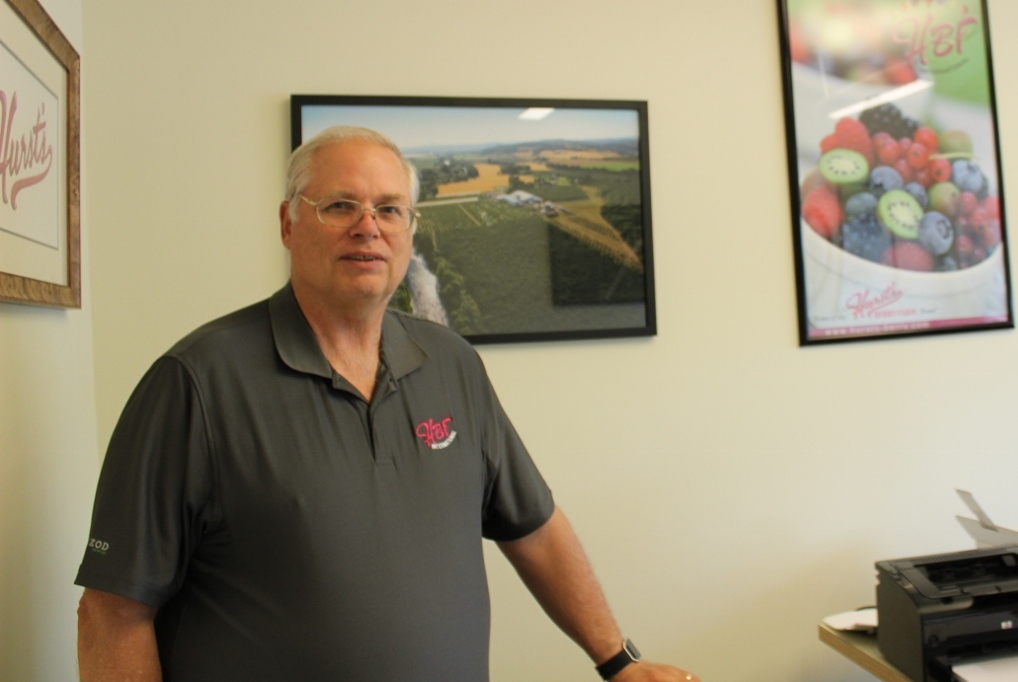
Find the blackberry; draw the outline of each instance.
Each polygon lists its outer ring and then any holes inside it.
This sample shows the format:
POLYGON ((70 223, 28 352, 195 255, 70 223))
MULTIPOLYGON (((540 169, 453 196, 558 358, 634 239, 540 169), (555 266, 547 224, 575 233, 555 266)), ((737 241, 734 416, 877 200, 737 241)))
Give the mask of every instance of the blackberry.
POLYGON ((850 217, 843 225, 841 230, 842 248, 846 251, 862 258, 878 263, 882 262, 883 254, 891 246, 892 238, 888 230, 879 223, 875 215, 871 213, 865 213, 850 217))
POLYGON ((920 126, 919 122, 904 115, 896 105, 890 103, 886 103, 863 111, 858 118, 865 125, 871 136, 879 132, 886 132, 897 140, 904 138, 913 138, 916 131, 920 126))

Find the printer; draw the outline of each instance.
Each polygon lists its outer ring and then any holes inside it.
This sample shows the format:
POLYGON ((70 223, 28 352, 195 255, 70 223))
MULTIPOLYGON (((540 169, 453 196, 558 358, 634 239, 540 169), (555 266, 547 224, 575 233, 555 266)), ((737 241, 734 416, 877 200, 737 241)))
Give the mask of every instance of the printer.
POLYGON ((878 647, 885 658, 916 682, 953 682, 952 666, 979 656, 1018 651, 1018 543, 982 549, 877 562, 878 582, 876 592, 878 625, 877 630, 878 647))

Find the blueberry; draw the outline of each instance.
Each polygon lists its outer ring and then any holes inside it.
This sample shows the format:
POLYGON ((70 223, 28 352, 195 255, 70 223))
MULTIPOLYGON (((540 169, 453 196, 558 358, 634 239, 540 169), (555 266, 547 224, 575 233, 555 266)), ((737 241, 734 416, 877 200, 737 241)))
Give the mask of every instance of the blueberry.
POLYGON ((916 182, 909 182, 902 188, 914 197, 922 208, 924 210, 926 210, 929 204, 929 200, 927 192, 924 186, 916 182))
POLYGON ((954 257, 949 255, 945 255, 935 260, 934 271, 941 272, 946 272, 955 271, 959 269, 958 263, 954 257))
POLYGON ((985 197, 988 190, 988 185, 987 180, 976 162, 965 159, 958 159, 952 165, 952 179, 962 192, 967 191, 972 193, 981 198, 985 197))
POLYGON ((863 191, 851 196, 845 203, 844 206, 846 217, 874 213, 878 204, 878 199, 873 193, 863 191))
POLYGON ((922 247, 935 256, 942 256, 950 250, 954 241, 954 228, 950 220, 943 214, 936 211, 930 211, 923 216, 919 224, 917 240, 922 247))
POLYGON ((900 174, 895 169, 888 166, 877 166, 871 171, 868 186, 871 192, 878 198, 888 191, 895 189, 901 189, 904 184, 900 174))
POLYGON ((880 224, 873 213, 851 216, 843 225, 841 230, 842 248, 852 254, 874 262, 881 262, 885 251, 891 246, 891 236, 887 229, 880 224))

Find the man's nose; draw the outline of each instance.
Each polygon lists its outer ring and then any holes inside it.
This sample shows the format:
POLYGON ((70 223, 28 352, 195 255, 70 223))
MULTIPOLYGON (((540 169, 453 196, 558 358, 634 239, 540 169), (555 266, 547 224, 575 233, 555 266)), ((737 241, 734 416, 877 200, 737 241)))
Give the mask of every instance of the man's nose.
POLYGON ((375 208, 362 206, 361 214, 358 219, 350 229, 351 232, 376 234, 381 232, 378 223, 377 209, 375 208))

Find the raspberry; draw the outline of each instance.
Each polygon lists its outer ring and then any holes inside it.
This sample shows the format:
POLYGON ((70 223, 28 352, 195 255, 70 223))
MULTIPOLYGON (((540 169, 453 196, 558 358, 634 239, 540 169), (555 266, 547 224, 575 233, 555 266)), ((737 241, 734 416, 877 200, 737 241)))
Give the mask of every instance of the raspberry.
POLYGON ((955 247, 959 255, 971 255, 974 245, 971 235, 967 233, 957 235, 955 247))
POLYGON ((871 139, 875 147, 877 147, 885 143, 889 140, 895 140, 890 134, 885 131, 879 131, 872 134, 871 139))
POLYGON ((866 126, 855 119, 844 117, 838 121, 833 134, 836 142, 836 146, 856 151, 865 157, 870 166, 874 165, 875 160, 872 141, 866 126))
POLYGON ((976 207, 968 216, 970 226, 978 228, 986 224, 991 219, 985 210, 980 207, 976 207))
POLYGON ((928 166, 919 169, 915 171, 915 181, 921 184, 924 188, 928 188, 934 184, 933 181, 932 175, 928 166))
POLYGON ((978 226, 977 225, 976 232, 981 242, 987 250, 991 250, 1001 242, 1001 236, 999 220, 991 219, 978 226))
POLYGON ((910 182, 914 179, 914 169, 905 158, 899 158, 892 166, 898 173, 901 177, 904 184, 910 182))
POLYGON ((987 215, 992 219, 999 220, 1000 216, 1000 206, 998 197, 990 195, 983 199, 980 205, 981 208, 986 211, 987 215))
POLYGON ((892 165, 901 158, 901 147, 897 140, 893 138, 885 132, 881 132, 874 136, 873 140, 877 157, 883 165, 892 165))
POLYGON ((931 271, 934 266, 934 257, 917 243, 912 241, 901 241, 896 243, 884 253, 883 264, 902 269, 918 271, 931 271))
POLYGON ((972 192, 962 192, 959 197, 958 212, 963 215, 967 215, 972 214, 979 204, 977 197, 972 192))
POLYGON ((837 195, 833 190, 826 186, 820 186, 811 191, 806 197, 802 205, 802 217, 818 234, 829 240, 833 238, 838 234, 843 218, 843 211, 837 195))

